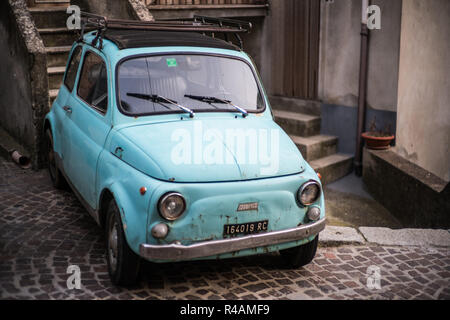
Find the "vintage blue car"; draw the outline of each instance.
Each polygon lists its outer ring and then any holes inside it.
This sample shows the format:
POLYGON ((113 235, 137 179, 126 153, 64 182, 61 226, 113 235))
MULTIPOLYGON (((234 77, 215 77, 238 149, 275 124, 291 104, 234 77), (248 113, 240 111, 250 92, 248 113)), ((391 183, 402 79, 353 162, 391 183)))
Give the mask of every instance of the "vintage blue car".
POLYGON ((275 123, 268 100, 252 60, 240 47, 224 40, 202 33, 223 31, 226 36, 243 29, 233 21, 208 19, 189 23, 159 22, 138 24, 90 19, 102 27, 85 34, 72 47, 61 87, 49 113, 45 116, 45 133, 47 138, 49 171, 55 187, 61 187, 67 182, 91 215, 106 232, 107 260, 111 280, 118 285, 127 285, 136 281, 141 259, 157 262, 232 258, 277 251, 294 267, 305 265, 314 258, 318 242, 318 234, 325 226, 325 209, 320 179, 285 132, 275 123))

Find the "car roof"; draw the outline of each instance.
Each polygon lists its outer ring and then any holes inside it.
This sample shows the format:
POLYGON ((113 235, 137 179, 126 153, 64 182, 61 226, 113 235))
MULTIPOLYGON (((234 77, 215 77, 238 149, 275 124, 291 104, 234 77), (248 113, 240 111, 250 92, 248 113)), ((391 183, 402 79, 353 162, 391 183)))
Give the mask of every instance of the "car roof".
POLYGON ((111 29, 107 29, 104 34, 104 38, 109 40, 115 44, 119 49, 151 47, 182 46, 203 47, 207 47, 241 51, 240 48, 235 45, 224 40, 201 34, 197 32, 161 31, 137 30, 111 29))

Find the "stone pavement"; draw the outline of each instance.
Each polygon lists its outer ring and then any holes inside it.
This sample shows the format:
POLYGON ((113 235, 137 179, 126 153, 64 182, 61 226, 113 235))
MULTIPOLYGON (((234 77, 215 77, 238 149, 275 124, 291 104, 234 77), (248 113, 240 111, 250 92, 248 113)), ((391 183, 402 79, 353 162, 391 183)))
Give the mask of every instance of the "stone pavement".
POLYGON ((440 247, 428 245, 406 246, 370 244, 359 232, 348 230, 357 240, 338 246, 342 230, 330 228, 324 235, 324 239, 312 263, 300 269, 285 269, 278 253, 220 261, 202 261, 161 264, 144 263, 138 284, 128 288, 114 287, 109 280, 106 267, 104 241, 102 231, 85 211, 71 192, 55 190, 51 186, 46 170, 35 172, 18 168, 15 164, 0 159, 0 299, 225 299, 229 300, 240 299, 450 299, 450 247, 440 247), (67 289, 68 265, 78 265, 81 270, 81 289, 67 289))

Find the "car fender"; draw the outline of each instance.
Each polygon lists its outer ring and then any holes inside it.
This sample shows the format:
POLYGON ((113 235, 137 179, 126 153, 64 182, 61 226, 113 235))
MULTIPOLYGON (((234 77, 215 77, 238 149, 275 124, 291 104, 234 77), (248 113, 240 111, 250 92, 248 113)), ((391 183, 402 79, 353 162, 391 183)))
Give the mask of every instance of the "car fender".
MULTIPOLYGON (((139 252, 139 245, 146 242, 147 230, 148 206, 153 193, 157 188, 159 182, 149 177, 126 163, 108 151, 104 150, 100 156, 99 165, 97 172, 98 190, 99 197, 97 208, 100 208, 103 194, 107 190, 110 192, 117 204, 120 214, 126 239, 129 246, 137 255, 139 252), (141 194, 141 187, 146 188, 146 192, 141 194)), ((100 222, 107 217, 99 217, 100 222)))

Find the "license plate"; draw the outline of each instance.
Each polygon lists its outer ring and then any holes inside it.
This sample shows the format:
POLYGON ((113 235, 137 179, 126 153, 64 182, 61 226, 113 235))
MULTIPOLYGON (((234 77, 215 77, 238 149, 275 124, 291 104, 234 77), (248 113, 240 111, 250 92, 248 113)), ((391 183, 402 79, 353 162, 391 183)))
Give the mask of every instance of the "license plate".
POLYGON ((268 227, 268 220, 263 220, 265 221, 252 222, 240 224, 232 224, 224 225, 224 236, 232 236, 242 234, 252 234, 260 232, 267 231, 268 227))

